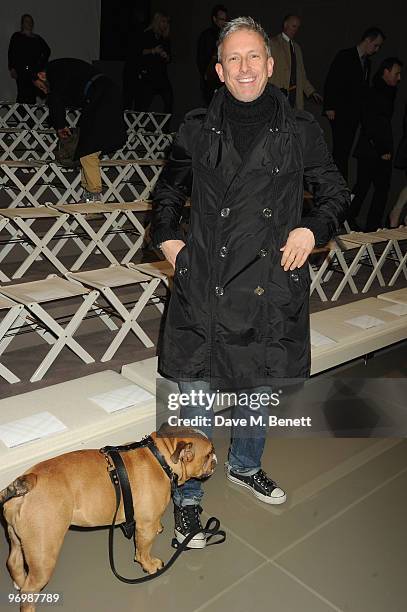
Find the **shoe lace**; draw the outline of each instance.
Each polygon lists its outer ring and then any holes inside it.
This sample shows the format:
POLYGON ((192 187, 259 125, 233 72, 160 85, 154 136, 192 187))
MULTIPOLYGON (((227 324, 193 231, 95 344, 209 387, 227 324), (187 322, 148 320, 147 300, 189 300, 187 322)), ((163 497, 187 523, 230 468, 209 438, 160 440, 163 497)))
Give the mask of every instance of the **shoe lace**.
POLYGON ((194 531, 197 529, 202 528, 202 524, 200 519, 200 515, 202 512, 202 507, 198 505, 188 505, 182 507, 181 512, 181 519, 184 527, 190 531, 194 531))
POLYGON ((256 482, 263 488, 267 491, 271 491, 273 489, 277 486, 275 482, 270 478, 267 475, 261 468, 253 477, 256 482))

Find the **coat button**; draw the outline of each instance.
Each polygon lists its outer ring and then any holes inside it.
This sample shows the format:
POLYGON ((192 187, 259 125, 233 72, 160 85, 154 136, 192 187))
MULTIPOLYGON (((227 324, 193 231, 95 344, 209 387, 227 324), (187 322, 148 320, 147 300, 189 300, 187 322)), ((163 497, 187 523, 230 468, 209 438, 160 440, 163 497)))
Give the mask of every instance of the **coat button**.
POLYGON ((188 268, 184 267, 183 267, 178 270, 179 275, 183 276, 187 274, 188 270, 188 268))
POLYGON ((228 217, 230 213, 230 208, 226 207, 221 209, 220 213, 222 217, 228 217))
POLYGON ((220 257, 225 258, 228 253, 228 250, 226 246, 222 246, 219 253, 220 255, 220 257))
POLYGON ((270 218, 272 215, 272 210, 269 208, 264 208, 262 212, 263 216, 266 218, 270 218))
POLYGON ((261 257, 265 257, 267 256, 269 252, 268 249, 261 249, 259 252, 259 256, 261 257))
POLYGON ((265 291, 263 287, 259 286, 254 290, 254 293, 259 296, 263 295, 265 291))
POLYGON ((272 174, 278 174, 280 170, 278 166, 274 166, 276 167, 273 167, 272 172, 272 174))
POLYGON ((290 275, 293 281, 295 282, 299 282, 299 277, 298 273, 294 272, 291 272, 290 275))
POLYGON ((222 296, 224 293, 224 288, 219 286, 216 286, 215 289, 215 294, 218 296, 222 296))

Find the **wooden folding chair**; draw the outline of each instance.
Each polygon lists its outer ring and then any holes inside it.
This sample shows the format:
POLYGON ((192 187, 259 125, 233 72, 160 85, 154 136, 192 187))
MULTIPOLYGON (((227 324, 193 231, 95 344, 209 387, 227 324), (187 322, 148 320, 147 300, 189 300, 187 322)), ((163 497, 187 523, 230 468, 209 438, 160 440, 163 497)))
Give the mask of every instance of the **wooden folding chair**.
POLYGON ((86 363, 93 363, 95 359, 72 337, 75 333, 94 304, 99 294, 97 290, 90 291, 84 287, 54 275, 50 275, 46 279, 0 288, 0 296, 8 298, 19 304, 23 305, 25 309, 43 329, 45 333, 40 335, 52 346, 29 380, 32 382, 41 380, 64 347, 68 348, 86 363), (59 302, 73 298, 84 298, 65 328, 47 311, 43 308, 42 304, 59 302))
MULTIPOLYGON (((10 329, 14 326, 19 327, 18 321, 20 320, 23 309, 24 311, 24 306, 8 299, 8 298, 0 296, 0 311, 7 311, 0 323, 0 357, 12 339, 12 335, 10 333, 10 329)), ((20 379, 4 365, 0 363, 0 377, 6 380, 10 383, 20 382, 20 379)))
MULTIPOLYGON (((171 286, 174 274, 174 270, 170 263, 165 260, 160 261, 149 262, 138 264, 130 263, 126 264, 128 268, 143 273, 153 278, 148 283, 154 284, 152 280, 158 278, 161 283, 162 281, 168 290, 171 290, 171 286)), ((151 294, 151 302, 154 304, 161 314, 164 312, 164 307, 163 300, 155 294, 151 294)), ((143 288, 147 288, 147 284, 142 283, 143 288)))
POLYGON ((124 340, 128 333, 133 332, 146 348, 151 348, 154 344, 138 323, 137 320, 152 296, 157 286, 160 282, 160 278, 152 278, 136 270, 118 265, 114 265, 106 268, 76 273, 68 273, 67 277, 85 286, 98 290, 122 321, 120 329, 102 357, 101 362, 110 360, 114 355, 124 340), (130 285, 140 285, 142 292, 133 307, 129 311, 113 290, 130 285))
POLYGON ((60 262, 52 251, 49 246, 50 242, 55 239, 56 234, 66 223, 69 215, 61 213, 44 206, 40 207, 31 207, 7 209, 0 209, 0 232, 3 228, 8 231, 11 237, 11 241, 0 253, 0 262, 10 252, 11 248, 19 244, 26 250, 26 255, 24 259, 12 276, 13 280, 21 278, 37 259, 45 258, 60 272, 64 275, 67 271, 66 267, 60 262), (42 235, 32 227, 36 221, 48 219, 54 221, 47 231, 42 235), (8 219, 8 224, 4 224, 2 218, 8 219))

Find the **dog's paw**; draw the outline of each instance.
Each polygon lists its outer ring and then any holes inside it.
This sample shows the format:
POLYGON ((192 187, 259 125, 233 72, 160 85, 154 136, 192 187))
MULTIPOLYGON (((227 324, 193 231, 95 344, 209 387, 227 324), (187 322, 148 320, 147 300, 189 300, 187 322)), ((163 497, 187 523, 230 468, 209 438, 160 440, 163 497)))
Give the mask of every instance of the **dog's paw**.
POLYGON ((149 574, 153 574, 160 570, 164 565, 163 561, 158 558, 153 558, 153 557, 148 560, 149 561, 144 560, 140 562, 142 566, 143 570, 149 574))
POLYGON ((13 580, 13 585, 14 589, 20 591, 21 589, 13 580))

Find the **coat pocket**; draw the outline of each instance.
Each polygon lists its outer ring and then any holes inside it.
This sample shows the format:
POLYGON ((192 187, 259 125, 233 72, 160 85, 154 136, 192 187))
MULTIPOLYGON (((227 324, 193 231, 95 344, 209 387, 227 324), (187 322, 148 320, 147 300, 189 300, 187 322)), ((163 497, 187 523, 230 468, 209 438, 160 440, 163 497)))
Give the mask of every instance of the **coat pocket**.
POLYGON ((289 284, 292 295, 304 294, 309 292, 310 284, 310 276, 307 261, 301 268, 297 268, 291 271, 288 271, 289 279, 289 284))

